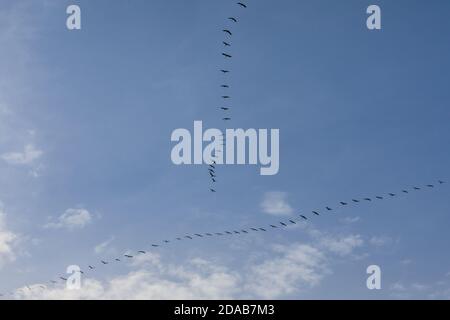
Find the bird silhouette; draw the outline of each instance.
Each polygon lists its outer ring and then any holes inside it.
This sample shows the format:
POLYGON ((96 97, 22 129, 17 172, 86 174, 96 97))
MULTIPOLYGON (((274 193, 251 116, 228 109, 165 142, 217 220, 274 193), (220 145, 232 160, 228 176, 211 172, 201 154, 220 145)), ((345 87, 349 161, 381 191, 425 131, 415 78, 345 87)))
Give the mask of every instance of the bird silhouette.
POLYGON ((108 262, 101 260, 101 263, 105 265, 109 264, 108 263, 108 262))
POLYGON ((210 187, 210 191, 213 193, 216 193, 216 190, 215 190, 211 188, 210 187))
POLYGON ((333 209, 327 206, 326 208, 328 211, 332 211, 333 209))
POLYGON ((222 53, 223 56, 227 58, 232 58, 232 56, 231 55, 226 53, 222 53))
POLYGON ((225 41, 223 41, 224 46, 231 46, 231 44, 225 41))
POLYGON ((313 211, 311 212, 318 216, 320 216, 320 215, 317 211, 313 211))
POLYGON ((236 23, 237 23, 237 19, 233 17, 229 17, 228 19, 236 23))
POLYGON ((230 30, 226 29, 225 29, 221 31, 224 31, 222 32, 229 34, 231 36, 232 36, 232 32, 230 30))
POLYGON ((221 107, 219 108, 225 111, 227 111, 231 109, 228 107, 221 107))
POLYGON ((376 196, 377 199, 382 200, 383 198, 384 197, 378 196, 376 196))
POLYGON ((299 216, 305 220, 309 220, 308 219, 306 216, 302 215, 299 216))
POLYGON ((146 252, 141 250, 142 251, 138 251, 138 253, 142 254, 146 254, 146 252))
POLYGON ((222 88, 229 88, 229 85, 221 85, 222 88))
POLYGON ((123 255, 127 258, 133 258, 133 256, 131 255, 123 255))
POLYGON ((344 202, 340 202, 340 204, 346 206, 344 205, 348 205, 348 203, 344 202))
POLYGON ((225 74, 231 72, 228 70, 221 69, 220 71, 225 74))
POLYGON ((222 119, 225 121, 230 121, 231 119, 232 118, 226 117, 222 119))
POLYGON ((357 203, 361 202, 360 201, 356 199, 352 199, 353 202, 357 203))
POLYGON ((244 8, 247 8, 247 5, 241 2, 236 3, 244 8))

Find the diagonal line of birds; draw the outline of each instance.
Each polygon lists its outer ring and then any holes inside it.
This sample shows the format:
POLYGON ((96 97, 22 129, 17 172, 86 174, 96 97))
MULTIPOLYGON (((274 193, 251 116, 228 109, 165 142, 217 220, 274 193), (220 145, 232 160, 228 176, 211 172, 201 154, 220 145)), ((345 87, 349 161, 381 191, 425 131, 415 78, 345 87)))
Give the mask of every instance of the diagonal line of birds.
MULTIPOLYGON (((230 69, 220 69, 220 71, 225 77, 221 85, 222 92, 224 91, 226 92, 221 94, 221 99, 225 104, 219 107, 219 109, 221 112, 221 117, 222 121, 227 122, 232 120, 230 113, 232 108, 229 103, 231 99, 230 93, 231 87, 229 80, 230 69)), ((222 42, 224 49, 221 53, 222 56, 227 62, 234 57, 227 51, 232 47, 233 27, 238 24, 239 20, 236 16, 231 16, 227 18, 227 23, 232 26, 228 27, 225 27, 222 31, 225 37, 222 42)), ((216 153, 216 155, 213 159, 213 163, 209 165, 208 170, 211 186, 209 190, 213 193, 217 192, 216 186, 218 181, 217 177, 216 166, 218 157, 217 153, 223 153, 223 148, 225 145, 225 138, 222 134, 222 139, 220 142, 220 149, 216 153)), ((241 2, 237 2, 236 5, 243 9, 247 9, 247 4, 241 2)))
MULTIPOLYGON (((433 189, 446 183, 444 180, 439 180, 434 184, 429 184, 402 189, 397 192, 392 192, 374 195, 374 196, 359 198, 352 198, 347 201, 341 201, 335 205, 331 206, 326 206, 321 209, 313 210, 309 213, 305 212, 298 213, 295 217, 265 225, 254 226, 245 228, 229 229, 224 231, 220 231, 201 233, 193 233, 175 237, 171 239, 167 239, 150 244, 151 248, 155 250, 173 243, 183 241, 192 241, 195 239, 204 240, 209 239, 214 237, 239 236, 247 235, 253 233, 263 233, 278 229, 286 229, 290 226, 295 225, 301 222, 307 222, 325 214, 353 205, 359 205, 363 203, 373 203, 377 201, 381 201, 398 197, 401 195, 408 195, 415 192, 419 192, 426 189, 433 189)), ((100 268, 113 263, 119 263, 133 259, 141 255, 149 254, 150 250, 140 250, 133 253, 126 253, 112 260, 100 260, 95 264, 87 265, 85 269, 80 271, 81 274, 95 273, 100 268)), ((32 286, 28 285, 16 290, 28 290, 31 292, 37 290, 47 290, 51 287, 66 282, 68 278, 61 276, 44 283, 32 286)), ((0 297, 14 296, 14 292, 0 293, 0 297)))

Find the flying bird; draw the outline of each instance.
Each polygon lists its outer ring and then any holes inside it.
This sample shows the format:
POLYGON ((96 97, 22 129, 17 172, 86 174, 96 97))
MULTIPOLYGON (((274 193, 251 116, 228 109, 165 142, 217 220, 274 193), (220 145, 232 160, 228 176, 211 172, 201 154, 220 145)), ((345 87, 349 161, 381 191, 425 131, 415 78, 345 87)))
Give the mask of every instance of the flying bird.
POLYGON ((445 182, 446 181, 439 180, 439 182, 438 180, 439 184, 444 184, 445 182))
POLYGON ((348 203, 344 202, 340 202, 340 204, 346 206, 344 205, 348 205, 348 203))
POLYGON ((101 260, 101 263, 105 265, 109 264, 108 263, 108 262, 101 260))
POLYGON ((226 95, 222 96, 223 99, 230 99, 230 96, 226 95))
POLYGON ((244 8, 247 8, 247 5, 241 2, 236 3, 244 8))
POLYGON ((233 17, 229 17, 228 19, 236 23, 237 23, 237 19, 233 17))
POLYGON ((96 268, 90 265, 89 266, 88 265, 89 269, 93 270, 94 269, 96 268))
POLYGON ((309 220, 308 219, 306 216, 302 215, 299 216, 305 220, 309 220))
POLYGON ((242 232, 248 234, 248 231, 244 230, 241 230, 242 232))
POLYGON ((190 236, 188 235, 184 237, 187 238, 191 240, 194 239, 190 236))
POLYGON ((141 250, 142 251, 138 251, 138 253, 142 254, 146 254, 146 252, 141 250))
POLYGON ((231 36, 232 36, 232 32, 230 30, 226 29, 225 29, 221 31, 224 31, 222 32, 229 34, 231 36))
POLYGON ((361 202, 360 201, 356 199, 352 199, 353 202, 357 203, 361 202))
POLYGON ((332 211, 333 209, 329 207, 326 207, 326 208, 328 211, 332 211))
POLYGON ((229 88, 229 85, 221 85, 222 88, 229 88))
POLYGON ((216 190, 215 190, 211 188, 210 187, 210 191, 213 193, 216 193, 216 190))
POLYGON ((222 53, 223 56, 227 58, 232 58, 232 56, 231 55, 226 53, 222 53))
POLYGON ((318 216, 320 216, 320 215, 317 211, 313 211, 311 212, 318 216))
POLYGON ((373 201, 369 198, 365 198, 364 200, 369 201, 373 201))
POLYGON ((382 200, 384 198, 380 196, 376 196, 376 198, 382 200))
POLYGON ((227 107, 221 107, 219 108, 225 111, 227 111, 231 108, 227 107))
POLYGON ((273 228, 278 228, 278 227, 274 225, 269 225, 273 228))
POLYGON ((225 70, 224 69, 220 70, 220 71, 225 74, 231 72, 229 70, 225 70))
POLYGON ((115 261, 119 262, 122 261, 118 258, 116 258, 115 261))
POLYGON ((434 188, 434 185, 429 184, 428 186, 427 184, 427 187, 434 188))
POLYGON ((267 230, 263 228, 259 228, 259 230, 266 232, 267 230))
POLYGON ((258 229, 254 228, 249 228, 254 231, 260 231, 258 229))
POLYGON ((406 193, 410 193, 406 190, 402 190, 402 192, 408 194, 406 193))
POLYGON ((295 224, 296 224, 296 222, 292 220, 289 220, 290 223, 295 224))
POLYGON ((150 246, 157 248, 155 247, 159 247, 159 245, 153 244, 150 246))
POLYGON ((231 46, 231 44, 225 41, 223 41, 224 46, 231 46))
POLYGON ((61 277, 60 278, 61 280, 66 281, 67 281, 67 278, 61 277))
POLYGON ((418 187, 414 187, 415 190, 422 190, 418 187))
POLYGON ((133 256, 131 255, 123 255, 127 258, 133 258, 133 256))
POLYGON ((389 193, 390 196, 393 197, 397 195, 393 193, 389 193))
POLYGON ((287 224, 283 223, 285 222, 280 222, 281 225, 287 227, 287 224))
POLYGON ((198 237, 203 238, 203 236, 199 234, 193 234, 198 237))

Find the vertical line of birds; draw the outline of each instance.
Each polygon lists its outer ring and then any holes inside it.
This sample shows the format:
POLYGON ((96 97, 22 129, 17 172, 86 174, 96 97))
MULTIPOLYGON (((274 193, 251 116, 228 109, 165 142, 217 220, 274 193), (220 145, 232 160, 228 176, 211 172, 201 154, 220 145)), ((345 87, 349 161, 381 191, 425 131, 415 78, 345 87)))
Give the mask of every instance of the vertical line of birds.
MULTIPOLYGON (((167 239, 151 244, 150 247, 154 249, 177 242, 184 241, 190 241, 196 239, 206 239, 214 237, 235 236, 241 236, 256 232, 258 233, 278 229, 284 229, 292 225, 296 225, 300 222, 305 222, 309 221, 314 217, 323 216, 324 212, 332 213, 336 211, 336 206, 324 206, 322 211, 318 209, 313 210, 309 213, 299 212, 296 217, 266 225, 260 226, 255 225, 251 227, 225 230, 226 231, 187 234, 187 235, 175 237, 171 240, 167 239)), ((363 203, 372 203, 375 201, 383 201, 390 198, 395 198, 402 194, 407 196, 413 192, 419 192, 424 189, 434 189, 436 185, 440 186, 446 183, 442 180, 438 180, 436 184, 426 184, 422 186, 417 186, 401 189, 395 193, 391 192, 383 194, 378 194, 368 197, 356 198, 352 198, 348 201, 340 201, 336 205, 340 208, 346 208, 352 205, 360 205, 363 203)), ((114 263, 120 263, 127 260, 133 259, 141 255, 146 255, 150 251, 140 250, 132 254, 128 252, 120 256, 110 260, 99 260, 97 264, 93 264, 87 265, 85 269, 79 271, 80 274, 95 273, 101 266, 105 266, 114 263)), ((16 292, 19 290, 28 290, 33 293, 36 290, 47 290, 51 286, 55 286, 65 282, 69 279, 64 276, 60 276, 44 283, 31 286, 26 284, 22 289, 17 289, 16 292)), ((14 292, 0 293, 0 298, 9 296, 14 298, 14 292)))
MULTIPOLYGON (((220 97, 222 102, 218 109, 221 111, 221 120, 227 122, 232 120, 230 113, 232 108, 230 104, 231 98, 230 94, 231 86, 229 76, 231 72, 230 68, 224 66, 220 71, 224 77, 220 85, 221 91, 221 95, 220 97)), ((222 133, 220 142, 220 150, 215 150, 215 155, 212 160, 212 163, 208 165, 208 172, 211 185, 209 190, 213 193, 217 193, 217 167, 219 155, 223 157, 224 155, 224 148, 226 144, 226 138, 222 133)), ((224 37, 222 41, 223 49, 221 52, 223 59, 228 62, 233 57, 229 51, 232 46, 233 28, 229 26, 221 30, 224 37)), ((227 22, 233 26, 239 22, 238 16, 231 16, 227 18, 227 22)), ((242 2, 238 2, 236 3, 240 8, 247 9, 247 4, 242 2)))

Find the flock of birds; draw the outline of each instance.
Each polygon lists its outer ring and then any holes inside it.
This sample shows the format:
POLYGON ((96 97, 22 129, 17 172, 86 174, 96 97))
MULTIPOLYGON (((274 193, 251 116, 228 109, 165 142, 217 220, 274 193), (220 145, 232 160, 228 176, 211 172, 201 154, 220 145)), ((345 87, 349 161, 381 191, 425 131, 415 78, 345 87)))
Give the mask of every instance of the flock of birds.
MULTIPOLYGON (((402 189, 397 193, 392 192, 384 194, 379 194, 374 196, 361 198, 353 198, 348 201, 341 201, 335 206, 326 206, 321 210, 314 210, 309 213, 298 213, 298 215, 289 219, 278 221, 268 225, 254 226, 245 228, 229 229, 224 231, 220 231, 188 234, 176 237, 172 239, 167 239, 151 244, 151 249, 156 249, 172 243, 183 241, 192 241, 195 239, 208 239, 213 237, 240 236, 256 233, 267 232, 276 229, 285 229, 290 226, 295 225, 301 222, 306 222, 314 217, 321 216, 326 212, 331 212, 337 209, 366 202, 381 201, 389 198, 393 198, 403 194, 405 195, 425 189, 431 189, 444 184, 444 181, 438 180, 436 184, 427 184, 423 186, 415 186, 411 188, 402 189)), ((136 258, 141 255, 149 254, 149 250, 140 250, 133 253, 128 252, 111 260, 101 260, 94 264, 87 265, 84 269, 79 271, 82 275, 87 275, 95 272, 102 267, 115 263, 119 263, 136 258)), ((38 290, 47 290, 54 286, 65 283, 68 279, 66 276, 60 276, 45 283, 29 286, 25 286, 17 291, 29 290, 31 292, 38 290)), ((0 297, 14 297, 16 292, 9 292, 7 293, 0 293, 0 297)))
MULTIPOLYGON (((224 69, 220 69, 220 71, 226 78, 220 86, 223 90, 220 97, 224 104, 219 107, 219 109, 221 112, 221 120, 227 122, 232 120, 230 113, 232 108, 229 103, 231 97, 229 94, 231 87, 228 76, 231 72, 229 68, 224 69)), ((222 133, 221 138, 223 139, 219 141, 221 148, 215 151, 216 153, 211 164, 208 166, 208 170, 209 176, 211 183, 210 192, 215 193, 217 192, 217 188, 215 187, 217 183, 217 164, 218 154, 222 154, 224 150, 222 149, 225 145, 225 137, 222 133)), ((222 31, 225 37, 222 42, 224 49, 221 53, 222 57, 226 60, 232 59, 234 57, 227 50, 233 46, 231 41, 233 34, 232 27, 225 27, 222 31)), ((227 22, 233 25, 237 24, 239 21, 236 16, 232 16, 227 18, 227 22)), ((246 10, 248 5, 242 2, 237 2, 238 6, 246 10)))
MULTIPOLYGON (((196 239, 207 239, 213 237, 218 237, 244 235, 252 233, 266 232, 276 229, 283 229, 296 224, 307 221, 315 217, 323 215, 324 212, 331 212, 339 208, 355 205, 365 202, 380 201, 389 198, 394 198, 401 194, 408 194, 415 191, 419 191, 425 188, 435 188, 436 185, 441 185, 446 182, 440 180, 435 184, 430 184, 420 187, 416 186, 409 189, 403 189, 396 193, 390 193, 361 198, 353 198, 349 201, 341 201, 335 206, 326 206, 321 210, 313 210, 309 213, 300 213, 295 217, 267 225, 250 227, 246 228, 230 229, 223 231, 200 233, 194 233, 176 237, 172 239, 166 239, 156 243, 151 244, 151 249, 156 249, 174 242, 185 241, 190 241, 196 239)), ((134 258, 141 255, 145 255, 150 252, 146 250, 140 250, 133 253, 126 253, 111 260, 101 260, 94 264, 87 265, 84 269, 79 271, 83 275, 93 273, 102 267, 115 263, 120 263, 134 258)), ((0 293, 0 297, 14 297, 16 293, 22 290, 28 290, 31 292, 35 290, 47 290, 54 286, 64 283, 69 279, 65 276, 60 276, 44 283, 31 286, 25 286, 15 292, 0 293)), ((221 42, 226 50, 221 53, 224 59, 232 59, 232 55, 227 50, 232 46, 231 39, 233 35, 232 28, 226 28, 222 30, 226 38, 221 42)), ((211 164, 208 165, 208 172, 212 183, 211 192, 216 193, 215 185, 217 181, 216 166, 217 168, 217 154, 211 164)), ((220 96, 224 102, 229 102, 231 98, 229 94, 230 88, 229 81, 225 81, 221 84, 221 88, 226 92, 220 96)), ((222 121, 231 121, 230 113, 231 109, 228 103, 218 107, 223 112, 222 121)), ((238 18, 229 16, 228 21, 233 24, 238 23, 238 18)), ((222 74, 227 75, 231 72, 229 69, 219 69, 222 74)), ((236 4, 245 9, 248 7, 245 3, 239 2, 236 4)), ((225 146, 225 138, 222 134, 221 147, 225 146)), ((216 153, 223 153, 223 148, 220 150, 216 150, 216 153)))

